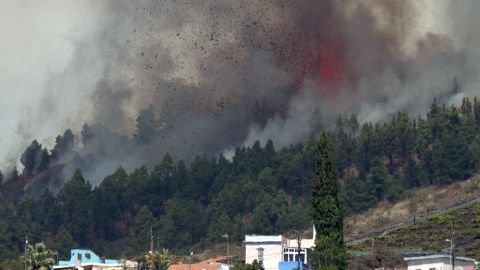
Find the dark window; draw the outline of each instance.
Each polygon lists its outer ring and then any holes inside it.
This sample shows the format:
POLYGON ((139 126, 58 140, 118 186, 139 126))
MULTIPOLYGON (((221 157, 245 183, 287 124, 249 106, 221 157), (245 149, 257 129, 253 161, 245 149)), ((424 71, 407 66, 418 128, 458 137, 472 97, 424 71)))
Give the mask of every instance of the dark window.
POLYGON ((257 248, 257 257, 259 262, 263 262, 264 258, 264 249, 262 248, 257 248))
POLYGON ((86 259, 90 259, 91 257, 90 253, 86 253, 85 255, 86 259))

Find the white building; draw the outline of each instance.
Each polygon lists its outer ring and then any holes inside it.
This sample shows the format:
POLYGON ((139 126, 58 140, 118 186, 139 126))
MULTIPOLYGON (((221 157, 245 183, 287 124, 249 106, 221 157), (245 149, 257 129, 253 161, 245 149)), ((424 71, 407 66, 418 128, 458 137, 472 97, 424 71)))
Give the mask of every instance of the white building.
POLYGON ((245 263, 251 263, 255 260, 262 262, 265 269, 268 270, 274 270, 278 269, 278 262, 282 261, 283 255, 283 251, 284 243, 285 239, 280 235, 275 236, 253 235, 246 235, 244 243, 245 245, 245 263))
MULTIPOLYGON (((452 270, 451 255, 429 255, 431 256, 409 257, 404 258, 404 260, 408 266, 408 270, 452 270)), ((454 270, 475 270, 475 260, 470 258, 464 257, 455 257, 454 266, 455 264, 454 270)))
MULTIPOLYGON (((298 261, 298 244, 297 239, 289 239, 281 235, 272 236, 262 235, 246 235, 244 243, 245 245, 245 263, 251 263, 255 260, 263 263, 265 270, 279 270, 279 262, 287 262, 298 261)), ((314 242, 316 233, 314 228, 313 231, 313 239, 302 239, 300 243, 301 244, 300 261, 306 264, 308 263, 308 256, 307 249, 314 247, 314 242)))

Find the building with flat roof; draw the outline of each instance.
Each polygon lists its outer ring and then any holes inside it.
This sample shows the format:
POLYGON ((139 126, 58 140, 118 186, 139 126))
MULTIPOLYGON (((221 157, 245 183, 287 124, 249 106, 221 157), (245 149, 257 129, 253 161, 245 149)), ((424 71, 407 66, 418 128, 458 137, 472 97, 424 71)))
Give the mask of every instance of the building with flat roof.
POLYGON ((129 261, 123 261, 112 259, 102 259, 92 251, 87 249, 71 249, 71 255, 70 260, 66 261, 59 260, 58 265, 54 265, 52 268, 56 270, 66 269, 89 270, 118 270, 127 268, 128 269, 132 269, 136 267, 136 263, 129 261))
POLYGON ((474 259, 465 257, 459 257, 455 256, 453 261, 451 255, 432 255, 428 256, 408 257, 404 259, 408 266, 407 270, 474 270, 476 261, 474 259), (452 263, 455 267, 452 269, 452 263))
POLYGON ((316 232, 314 227, 313 230, 313 238, 301 239, 300 244, 301 248, 300 253, 300 259, 298 255, 298 240, 285 237, 281 235, 246 235, 244 240, 245 250, 245 263, 251 263, 255 260, 262 263, 265 269, 266 270, 288 270, 290 266, 295 265, 296 269, 300 260, 301 263, 301 267, 308 265, 308 254, 307 250, 314 247, 316 232), (284 264, 280 265, 281 261, 284 264))

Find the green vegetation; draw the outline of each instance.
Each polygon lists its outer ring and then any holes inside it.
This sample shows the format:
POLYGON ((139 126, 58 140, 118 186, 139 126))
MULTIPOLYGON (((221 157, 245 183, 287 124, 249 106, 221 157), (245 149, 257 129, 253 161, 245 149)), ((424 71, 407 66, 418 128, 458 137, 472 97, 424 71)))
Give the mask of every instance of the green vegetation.
POLYGON ((27 258, 26 262, 29 270, 48 270, 51 266, 55 264, 54 253, 46 247, 44 243, 40 242, 42 243, 37 243, 33 245, 27 244, 27 258))
POLYGON ((245 264, 244 262, 240 261, 234 264, 231 269, 234 270, 264 270, 264 268, 261 262, 259 262, 256 260, 254 260, 251 265, 247 263, 245 264))
MULTIPOLYGON (((316 173, 316 154, 318 138, 314 134, 306 143, 275 150, 272 140, 262 146, 258 141, 250 147, 237 147, 231 161, 222 156, 216 158, 198 155, 188 164, 181 160, 174 160, 168 154, 151 170, 141 166, 129 174, 120 167, 95 188, 77 170, 55 197, 49 191, 34 199, 26 195, 17 201, 0 200, 0 261, 18 258, 23 252, 23 239, 27 236, 34 242, 44 241, 48 247, 59 252, 61 258, 66 258, 70 248, 77 246, 88 247, 107 257, 131 256, 145 253, 149 247, 148 235, 151 227, 161 248, 166 248, 177 254, 185 254, 191 249, 198 249, 226 241, 221 236, 227 232, 233 244, 241 241, 245 233, 276 234, 295 229, 300 230, 311 226, 310 203, 311 182, 316 173)), ((404 112, 397 113, 385 124, 359 123, 354 116, 339 116, 336 129, 331 133, 336 171, 339 182, 339 201, 342 211, 347 215, 365 211, 384 199, 395 201, 403 198, 409 189, 434 184, 441 185, 468 178, 480 168, 480 101, 464 99, 460 107, 439 105, 434 101, 426 118, 412 119, 404 112)), ((16 172, 2 178, 12 181, 47 170, 51 164, 65 154, 74 155, 74 134, 69 131, 57 137, 55 148, 49 153, 36 142, 28 147, 22 158, 25 168, 20 177, 16 172)), ((138 135, 148 138, 148 134, 138 135)))
POLYGON ((320 138, 316 151, 317 171, 316 175, 312 182, 312 193, 311 197, 313 222, 317 231, 315 242, 315 247, 311 253, 312 259, 310 261, 312 268, 319 269, 345 270, 347 267, 346 262, 347 256, 343 240, 343 216, 341 212, 338 200, 337 179, 335 167, 329 135, 324 132, 320 138))
POLYGON ((152 269, 159 270, 167 270, 171 264, 173 264, 177 262, 178 258, 170 253, 168 250, 164 249, 160 251, 154 251, 153 253, 146 256, 140 256, 135 259, 138 263, 138 269, 143 270, 148 270, 152 269))
MULTIPOLYGON (((425 252, 440 252, 449 247, 449 243, 445 242, 445 239, 451 239, 453 232, 456 246, 455 250, 457 255, 470 256, 480 260, 480 242, 478 238, 480 234, 480 203, 475 203, 474 205, 461 209, 456 210, 450 213, 441 215, 433 215, 425 220, 409 226, 404 227, 385 236, 376 237, 375 242, 381 251, 393 254, 398 254, 407 250, 419 250, 425 252)), ((371 251, 370 241, 349 246, 350 251, 371 251)))

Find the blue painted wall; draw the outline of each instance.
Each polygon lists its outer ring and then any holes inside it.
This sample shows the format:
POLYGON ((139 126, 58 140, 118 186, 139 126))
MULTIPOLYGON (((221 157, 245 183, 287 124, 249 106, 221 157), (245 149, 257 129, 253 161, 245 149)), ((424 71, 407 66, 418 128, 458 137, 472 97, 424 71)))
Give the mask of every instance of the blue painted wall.
MULTIPOLYGON (((294 270, 298 269, 298 262, 294 261, 281 261, 283 262, 279 262, 279 270, 294 270)), ((302 270, 306 269, 306 265, 303 263, 301 263, 300 266, 300 270, 302 270)))

